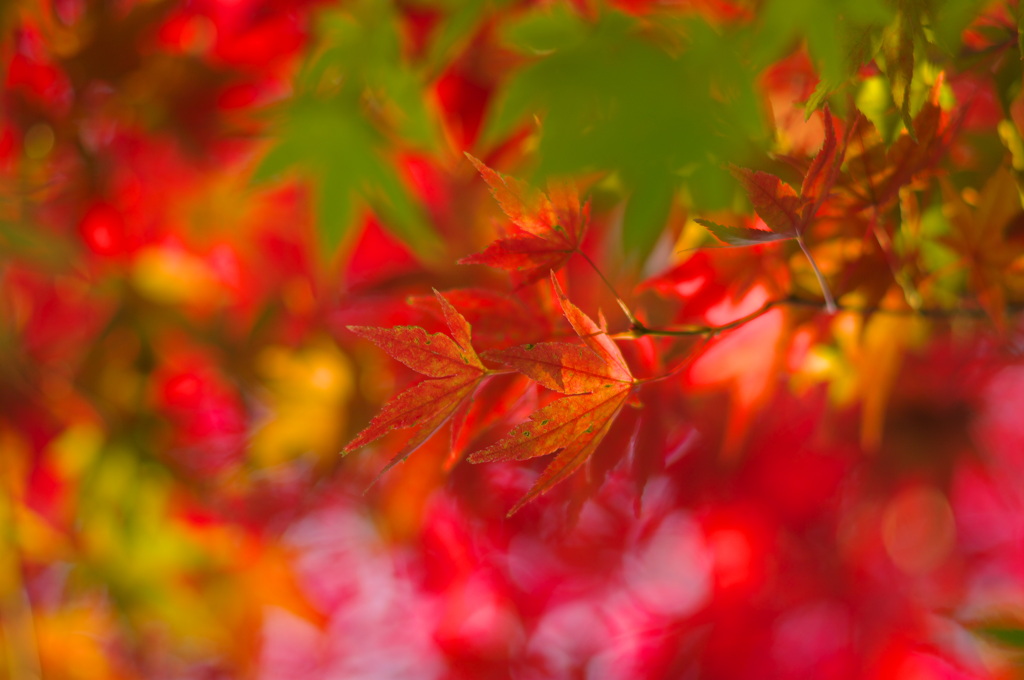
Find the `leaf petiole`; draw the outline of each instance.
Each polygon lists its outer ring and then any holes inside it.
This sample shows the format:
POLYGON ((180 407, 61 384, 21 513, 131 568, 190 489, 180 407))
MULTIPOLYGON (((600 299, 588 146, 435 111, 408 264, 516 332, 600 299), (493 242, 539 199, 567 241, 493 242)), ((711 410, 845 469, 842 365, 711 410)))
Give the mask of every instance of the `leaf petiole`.
POLYGON ((633 314, 622 298, 618 294, 614 287, 603 273, 586 253, 581 249, 577 248, 576 251, 591 267, 598 275, 615 298, 618 305, 630 323, 633 328, 642 327, 642 325, 633 314))
POLYGON ((811 253, 804 242, 802 235, 798 234, 795 239, 804 254, 807 258, 817 279, 825 301, 825 309, 830 314, 835 314, 838 309, 834 298, 829 286, 811 253))

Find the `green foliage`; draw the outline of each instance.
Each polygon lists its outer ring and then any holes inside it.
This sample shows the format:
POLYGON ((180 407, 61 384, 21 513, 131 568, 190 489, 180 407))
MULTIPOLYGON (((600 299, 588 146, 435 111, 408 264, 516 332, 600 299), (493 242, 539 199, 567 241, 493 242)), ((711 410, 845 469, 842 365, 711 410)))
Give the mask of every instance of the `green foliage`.
POLYGON ((654 29, 627 15, 608 11, 592 22, 567 11, 538 8, 511 27, 507 33, 510 43, 535 59, 511 78, 501 95, 485 134, 485 141, 499 139, 533 116, 540 116, 536 175, 545 177, 603 171, 615 173, 628 197, 623 235, 628 254, 645 257, 660 234, 676 191, 690 178, 700 177, 700 189, 689 192, 691 205, 705 209, 723 208, 733 197, 733 186, 720 166, 728 159, 750 155, 750 143, 765 142, 768 135, 750 68, 728 44, 728 37, 697 21, 674 20, 654 29))
POLYGON ((256 182, 270 180, 296 167, 313 182, 320 239, 328 253, 334 252, 352 225, 361 207, 372 207, 392 231, 428 260, 438 251, 438 243, 422 209, 397 171, 396 153, 408 149, 437 150, 439 130, 425 103, 423 74, 402 57, 398 20, 393 7, 385 3, 358 3, 348 11, 337 11, 321 17, 320 50, 310 56, 296 80, 297 94, 286 106, 275 143, 258 168, 256 182))

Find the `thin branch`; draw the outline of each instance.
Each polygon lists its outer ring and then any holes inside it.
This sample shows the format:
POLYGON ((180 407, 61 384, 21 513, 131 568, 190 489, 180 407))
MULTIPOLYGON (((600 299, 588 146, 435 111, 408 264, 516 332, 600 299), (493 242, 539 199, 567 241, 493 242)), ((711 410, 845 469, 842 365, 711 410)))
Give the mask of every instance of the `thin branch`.
POLYGON ((682 337, 705 336, 712 337, 720 333, 743 325, 761 316, 774 307, 786 303, 786 299, 768 301, 756 310, 731 322, 717 326, 694 326, 683 328, 652 328, 639 324, 628 331, 610 337, 620 339, 634 339, 645 336, 674 337, 682 337))
MULTIPOLYGON (((813 308, 833 313, 842 311, 860 314, 871 314, 927 318, 932 319, 953 319, 960 318, 983 319, 988 315, 981 309, 906 308, 868 307, 833 303, 834 307, 831 311, 827 301, 815 300, 792 296, 769 301, 753 312, 728 323, 717 326, 655 327, 639 325, 620 333, 609 335, 614 339, 637 339, 644 336, 665 337, 683 337, 706 336, 710 338, 722 332, 736 328, 756 319, 775 307, 788 306, 813 308)), ((1024 312, 1024 305, 1010 305, 1007 310, 1014 313, 1024 312)))

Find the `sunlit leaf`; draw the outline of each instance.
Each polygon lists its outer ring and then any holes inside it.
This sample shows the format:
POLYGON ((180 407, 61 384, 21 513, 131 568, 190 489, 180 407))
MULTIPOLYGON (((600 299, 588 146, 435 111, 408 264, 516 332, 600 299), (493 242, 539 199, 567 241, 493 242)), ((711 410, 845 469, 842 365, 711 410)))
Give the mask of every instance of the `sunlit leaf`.
POLYGON ((452 416, 463 401, 471 395, 486 375, 486 370, 472 346, 469 323, 435 290, 451 335, 428 334, 420 327, 379 328, 351 326, 350 330, 374 342, 393 357, 415 370, 433 379, 421 382, 392 398, 366 428, 346 446, 345 451, 350 452, 371 442, 396 429, 415 428, 412 437, 382 470, 381 475, 406 458, 452 416))

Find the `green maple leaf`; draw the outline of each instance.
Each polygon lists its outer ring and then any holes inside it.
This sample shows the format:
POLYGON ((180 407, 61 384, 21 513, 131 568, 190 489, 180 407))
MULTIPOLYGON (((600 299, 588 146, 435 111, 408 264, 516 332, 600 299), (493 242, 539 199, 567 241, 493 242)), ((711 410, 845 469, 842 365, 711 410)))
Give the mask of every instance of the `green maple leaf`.
POLYGON ((281 111, 274 143, 256 170, 254 181, 263 182, 295 172, 312 182, 318 235, 328 254, 333 253, 351 227, 361 206, 371 206, 387 228, 425 259, 433 258, 441 248, 424 212, 396 170, 396 154, 403 149, 434 149, 438 142, 437 124, 428 112, 425 77, 402 57, 398 19, 389 3, 362 2, 322 18, 318 46, 295 79, 297 94, 281 111))
POLYGON ((603 11, 596 20, 586 20, 564 9, 537 8, 505 32, 507 40, 534 59, 532 63, 514 74, 500 93, 484 132, 484 143, 495 143, 529 121, 540 120, 536 174, 542 178, 598 171, 614 173, 627 199, 622 238, 628 255, 644 258, 662 233, 666 219, 679 190, 686 187, 689 200, 707 210, 730 203, 735 189, 720 166, 726 159, 746 156, 751 139, 767 141, 767 132, 751 69, 737 54, 729 39, 699 21, 664 20, 656 26, 613 10, 603 11))

